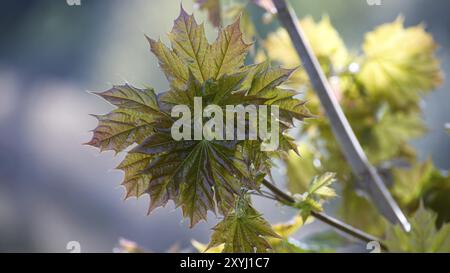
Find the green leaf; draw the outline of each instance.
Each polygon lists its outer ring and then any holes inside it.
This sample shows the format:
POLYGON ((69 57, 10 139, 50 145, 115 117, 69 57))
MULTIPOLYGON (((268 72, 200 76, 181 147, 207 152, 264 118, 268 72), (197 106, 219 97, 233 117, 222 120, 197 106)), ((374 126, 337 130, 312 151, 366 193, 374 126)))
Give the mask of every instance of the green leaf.
POLYGON ((227 74, 231 74, 235 73, 244 65, 244 61, 249 48, 251 45, 244 42, 240 28, 240 20, 236 20, 234 23, 221 30, 217 39, 211 47, 211 57, 213 64, 211 68, 212 76, 215 80, 227 74))
POLYGON ((318 196, 322 198, 331 198, 336 196, 336 193, 334 189, 329 186, 332 184, 336 181, 334 173, 326 173, 320 176, 316 176, 311 182, 307 191, 309 195, 314 195, 318 196))
POLYGON ((391 191, 393 195, 400 204, 404 207, 413 206, 417 206, 419 202, 421 197, 424 193, 425 189, 432 183, 431 179, 433 174, 434 168, 432 161, 430 159, 423 163, 418 163, 414 164, 411 168, 395 168, 392 170, 393 180, 394 182, 391 191))
MULTIPOLYGON (((307 111, 302 101, 295 98, 296 92, 278 89, 289 76, 292 70, 272 69, 267 64, 244 66, 244 60, 250 46, 243 41, 238 21, 220 30, 218 37, 213 44, 209 44, 205 36, 204 27, 196 22, 193 16, 182 10, 169 34, 171 49, 160 42, 148 38, 151 49, 170 83, 170 89, 157 95, 149 88, 142 90, 127 85, 117 86, 99 95, 119 108, 100 118, 99 127, 95 130, 93 140, 88 144, 106 149, 123 151, 132 144, 137 144, 128 154, 124 161, 118 168, 125 171, 124 185, 127 191, 127 197, 150 194, 150 205, 149 212, 172 201, 182 209, 184 217, 188 217, 192 226, 206 218, 208 211, 217 212, 226 216, 232 211, 237 198, 241 198, 242 189, 259 191, 261 179, 268 173, 271 166, 268 152, 263 152, 259 149, 262 142, 260 138, 250 145, 250 141, 202 140, 185 140, 175 141, 169 131, 175 120, 170 116, 173 106, 180 105, 194 106, 194 97, 201 97, 203 108, 215 103, 223 108, 227 105, 279 105, 283 124, 280 129, 282 151, 294 147, 293 140, 283 134, 293 123, 293 118, 303 119, 307 111)), ((191 126, 195 122, 191 116, 191 126)))
MULTIPOLYGON (((315 22, 311 17, 306 17, 299 22, 308 39, 313 51, 319 60, 326 60, 326 62, 334 64, 337 70, 347 63, 348 56, 348 52, 342 40, 337 32, 332 25, 328 17, 323 17, 319 22, 315 22)), ((297 54, 285 29, 281 28, 276 31, 276 32, 269 34, 264 44, 264 46, 268 53, 270 59, 281 63, 287 67, 295 67, 300 65, 300 61, 297 54)))
POLYGON ((385 241, 386 245, 391 252, 409 252, 442 253, 446 253, 450 252, 450 224, 445 224, 439 229, 436 228, 436 220, 437 216, 431 211, 427 210, 421 205, 419 209, 411 219, 410 217, 411 230, 409 233, 404 231, 400 226, 391 227, 388 231, 385 241))
POLYGON ((306 192, 302 194, 295 194, 294 197, 296 200, 294 207, 298 208, 303 219, 308 219, 312 211, 322 211, 323 209, 322 204, 328 199, 335 197, 336 195, 335 191, 329 186, 336 181, 334 173, 325 173, 319 176, 315 176, 310 182, 306 192))
POLYGON ((307 118, 312 117, 308 110, 306 108, 303 101, 295 98, 294 97, 300 94, 296 91, 279 88, 282 83, 286 82, 295 70, 293 69, 271 68, 269 62, 265 62, 260 64, 250 67, 248 73, 248 77, 243 83, 244 87, 250 85, 248 92, 248 95, 266 99, 265 105, 275 105, 279 107, 280 119, 289 123, 292 123, 294 118, 300 120, 307 118))
POLYGON ((444 175, 436 170, 433 175, 430 179, 434 183, 431 183, 424 193, 424 203, 426 207, 431 209, 438 214, 437 224, 440 226, 444 223, 450 223, 450 210, 448 209, 450 206, 450 175, 444 175))
POLYGON ((115 86, 113 88, 102 93, 96 93, 101 97, 119 108, 106 115, 92 115, 99 120, 98 126, 93 131, 94 133, 92 139, 85 144, 100 148, 100 150, 113 150, 117 152, 123 150, 132 144, 140 142, 155 131, 153 129, 153 124, 157 118, 164 116, 160 111, 157 102, 156 96, 152 88, 143 90, 135 88, 129 85, 115 86))
POLYGON ((121 86, 115 86, 111 89, 102 93, 95 93, 107 101, 116 106, 120 108, 124 108, 135 111, 148 114, 160 114, 156 96, 153 89, 144 89, 144 90, 133 87, 129 85, 125 85, 121 86))
POLYGON ((179 17, 174 21, 174 25, 171 32, 169 33, 169 37, 174 52, 192 72, 199 81, 203 82, 209 78, 210 74, 210 65, 211 59, 209 58, 210 46, 206 38, 203 25, 198 25, 193 16, 189 16, 182 7, 179 17))
MULTIPOLYGON (((193 75, 202 83, 211 78, 217 79, 226 74, 236 73, 244 64, 244 60, 250 46, 243 41, 238 20, 220 31, 217 39, 211 46, 207 41, 203 26, 197 24, 194 17, 189 15, 182 9, 180 15, 175 21, 174 27, 169 35, 174 53, 184 64, 188 64, 188 68, 192 71, 193 75)), ((161 62, 165 64, 163 67, 171 67, 163 70, 176 71, 179 67, 179 61, 169 62, 163 60, 170 54, 165 52, 162 54, 158 51, 154 51, 161 62)), ((179 74, 185 75, 184 71, 179 74)))
POLYGON ((435 56, 435 52, 437 47, 433 39, 424 29, 423 25, 406 28, 404 26, 403 18, 399 17, 396 21, 381 26, 366 35, 363 47, 366 58, 358 75, 358 79, 362 82, 367 90, 371 95, 383 98, 388 98, 391 104, 396 107, 408 107, 412 103, 417 104, 420 94, 433 89, 442 83, 442 75, 440 70, 439 63, 435 56))
POLYGON ((162 200, 175 199, 176 204, 182 207, 184 216, 190 218, 192 226, 201 220, 206 220, 207 210, 215 210, 215 198, 222 213, 226 212, 234 203, 234 195, 239 193, 240 185, 245 185, 251 188, 256 188, 255 184, 248 180, 243 180, 246 173, 238 151, 234 151, 230 143, 214 141, 174 141, 170 134, 158 133, 148 138, 131 152, 152 155, 157 155, 142 173, 151 175, 150 181, 151 185, 155 182, 155 187, 170 188, 179 196, 171 196, 171 191, 159 190, 162 200))
POLYGON ((403 155, 405 148, 409 149, 408 142, 409 141, 422 135, 425 131, 423 122, 416 113, 410 113, 408 114, 400 112, 385 111, 383 114, 379 115, 378 120, 368 123, 361 133, 363 139, 362 144, 365 150, 369 155, 369 159, 375 164, 397 157, 409 157, 403 155))
POLYGON ((188 68, 177 54, 168 48, 160 41, 156 41, 146 36, 146 37, 150 44, 151 50, 158 58, 158 62, 165 74, 172 87, 176 89, 183 89, 188 81, 188 68))
MULTIPOLYGON (((292 218, 289 222, 280 223, 272 225, 273 230, 282 238, 286 239, 297 232, 300 228, 304 225, 305 219, 302 218, 301 215, 296 215, 296 216, 292 218)), ((272 240, 276 240, 278 239, 274 239, 272 240)))
POLYGON ((115 110, 108 114, 104 115, 92 115, 98 119, 98 125, 94 130, 93 138, 87 144, 101 149, 99 150, 114 150, 115 152, 119 152, 134 143, 141 141, 153 133, 153 128, 150 120, 147 119, 147 116, 130 110, 121 109, 119 110, 115 110))
MULTIPOLYGON (((304 224, 303 218, 299 215, 294 217, 294 218, 287 222, 272 225, 273 231, 280 237, 274 237, 270 236, 265 238, 269 244, 273 252, 278 253, 303 253, 308 251, 301 248, 295 244, 290 241, 289 237, 299 230, 304 224)), ((208 248, 208 245, 192 240, 192 244, 199 252, 203 253, 221 253, 224 249, 225 243, 220 243, 216 246, 208 248)))
POLYGON ((253 75, 251 87, 248 94, 253 95, 258 94, 263 95, 267 92, 278 86, 287 80, 294 71, 293 69, 271 68, 269 62, 265 62, 252 67, 253 71, 249 71, 253 75))
POLYGON ((235 21, 239 19, 241 22, 241 26, 243 30, 244 34, 245 41, 253 41, 255 37, 256 33, 256 29, 254 24, 250 13, 248 4, 239 3, 233 0, 228 6, 225 2, 223 17, 224 21, 235 21))
POLYGON ((212 229, 214 230, 208 248, 215 247, 224 244, 223 252, 228 253, 242 253, 267 252, 271 247, 267 240, 263 237, 270 237, 279 238, 279 236, 274 232, 269 223, 262 218, 261 214, 256 211, 247 201, 241 200, 240 203, 234 212, 228 215, 218 224, 212 229))
POLYGON ((411 211, 416 209, 419 204, 422 198, 425 206, 438 214, 438 225, 450 221, 450 214, 447 208, 450 204, 450 201, 448 197, 450 192, 450 176, 442 174, 433 164, 432 160, 429 159, 422 163, 414 163, 410 168, 403 168, 397 167, 392 170, 393 184, 391 191, 396 200, 398 201, 401 206, 411 211))
POLYGON ((123 180, 122 184, 126 190, 126 198, 133 197, 139 197, 144 194, 148 192, 149 186, 150 176, 142 173, 141 171, 147 166, 152 158, 152 156, 140 154, 128 154, 125 158, 120 164, 120 165, 116 168, 125 172, 124 182, 123 180))

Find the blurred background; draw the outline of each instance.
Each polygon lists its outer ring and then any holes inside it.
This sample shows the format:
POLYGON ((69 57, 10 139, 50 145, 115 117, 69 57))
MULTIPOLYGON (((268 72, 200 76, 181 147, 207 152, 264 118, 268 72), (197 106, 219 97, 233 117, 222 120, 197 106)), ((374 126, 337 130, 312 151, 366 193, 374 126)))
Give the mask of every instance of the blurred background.
MULTIPOLYGON (((33 0, 25 1, 3 0, 0 9, 0 252, 68 252, 66 246, 69 241, 80 241, 82 252, 111 252, 121 237, 135 241, 147 249, 160 253, 176 246, 183 251, 192 250, 190 239, 206 243, 209 239, 210 231, 216 220, 211 216, 208 223, 202 222, 192 229, 188 229, 188 222, 182 219, 180 210, 175 210, 172 204, 147 216, 148 197, 123 201, 125 190, 121 187, 122 173, 113 169, 125 155, 115 155, 111 152, 99 153, 96 149, 81 145, 90 139, 96 120, 87 114, 108 112, 112 107, 86 91, 104 91, 114 84, 130 83, 139 87, 149 85, 158 90, 166 90, 168 84, 150 51, 144 35, 165 40, 165 34, 170 31, 173 20, 179 13, 180 0, 81 0, 81 6, 69 6, 65 0, 33 0)), ((440 46, 439 55, 445 74, 450 75, 450 2, 446 0, 382 0, 381 6, 369 6, 366 0, 297 0, 292 2, 299 16, 311 15, 317 19, 327 13, 349 47, 358 50, 365 33, 381 23, 393 21, 399 14, 403 14, 407 26, 424 22, 440 46)), ((445 82, 442 87, 424 98, 424 116, 430 133, 413 143, 419 150, 420 159, 431 156, 436 166, 445 170, 450 169, 450 139, 443 129, 444 124, 450 121, 450 100, 449 83, 445 82)), ((280 207, 269 201, 257 200, 256 206, 272 222, 288 220, 294 212, 280 207)), ((299 231, 297 238, 328 227, 315 223, 299 231)), ((190 12, 194 11, 192 1, 184 0, 182 5, 190 12)), ((196 11, 196 17, 201 21, 205 20, 205 13, 196 11)), ((283 182, 282 169, 275 174, 278 181, 283 182)), ((208 35, 214 38, 214 29, 208 28, 208 35)))

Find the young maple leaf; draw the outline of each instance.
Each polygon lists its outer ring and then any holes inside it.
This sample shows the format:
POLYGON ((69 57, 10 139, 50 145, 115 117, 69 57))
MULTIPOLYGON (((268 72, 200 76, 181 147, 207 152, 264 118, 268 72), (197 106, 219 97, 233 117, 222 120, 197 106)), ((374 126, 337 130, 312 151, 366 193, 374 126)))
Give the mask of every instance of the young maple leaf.
MULTIPOLYGON (((337 31, 331 23, 329 17, 325 16, 319 21, 315 22, 313 18, 309 16, 299 21, 299 22, 307 37, 312 49, 319 60, 325 60, 332 63, 336 68, 340 68, 346 64, 349 54, 342 39, 337 31)), ((269 34, 267 38, 264 42, 264 46, 267 51, 268 57, 273 60, 279 62, 288 67, 294 67, 300 65, 300 60, 286 30, 282 28, 280 28, 274 32, 269 34)), ((300 80, 306 80, 307 75, 301 75, 300 80)))
POLYGON ((363 50, 366 55, 366 59, 362 65, 358 78, 364 85, 371 95, 385 97, 394 106, 400 108, 410 107, 410 104, 417 104, 421 93, 434 89, 442 83, 442 75, 439 62, 436 58, 435 53, 437 46, 432 36, 426 32, 423 25, 421 25, 405 28, 403 18, 399 17, 394 22, 382 25, 371 32, 367 34, 363 46, 363 50))
POLYGON ((271 247, 265 237, 282 238, 276 233, 275 233, 269 223, 262 218, 260 213, 257 212, 249 203, 245 198, 241 198, 238 202, 235 210, 224 218, 221 222, 214 227, 214 231, 207 249, 213 248, 222 244, 225 244, 222 252, 229 253, 252 253, 256 252, 261 253, 267 252, 271 247))
POLYGON ((249 66, 243 64, 250 45, 244 42, 238 21, 220 30, 217 40, 212 44, 207 41, 203 26, 198 24, 193 17, 182 9, 169 36, 171 47, 147 37, 152 51, 155 55, 170 84, 170 90, 156 95, 152 89, 138 89, 128 85, 115 87, 99 95, 119 108, 104 116, 97 116, 99 123, 89 144, 104 150, 122 151, 132 144, 137 144, 117 168, 125 172, 124 184, 128 197, 149 194, 151 200, 149 212, 171 200, 182 209, 184 216, 189 218, 192 226, 201 220, 206 220, 207 211, 218 211, 225 216, 234 205, 237 197, 241 195, 241 188, 258 190, 260 178, 268 172, 267 158, 259 148, 263 141, 256 141, 257 145, 244 145, 247 141, 211 140, 174 140, 169 130, 175 121, 170 114, 174 105, 186 105, 192 108, 194 104, 194 97, 201 97, 203 107, 213 104, 223 107, 227 105, 279 105, 280 119, 284 124, 281 128, 280 149, 289 150, 294 146, 291 139, 283 134, 288 127, 293 126, 293 118, 301 120, 309 115, 302 101, 294 98, 297 93, 291 90, 280 89, 280 85, 287 80, 293 70, 272 68, 266 63, 249 66), (260 162, 253 161, 256 157, 260 162))

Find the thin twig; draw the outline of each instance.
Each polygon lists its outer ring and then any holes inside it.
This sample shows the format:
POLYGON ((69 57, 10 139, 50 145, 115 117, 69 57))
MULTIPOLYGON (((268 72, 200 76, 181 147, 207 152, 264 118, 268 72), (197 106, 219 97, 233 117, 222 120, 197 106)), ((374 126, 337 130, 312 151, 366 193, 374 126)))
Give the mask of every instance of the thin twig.
MULTIPOLYGON (((385 250, 387 249, 380 239, 373 236, 351 226, 322 212, 311 211, 311 215, 317 219, 335 228, 340 231, 352 236, 353 237, 363 241, 367 243, 373 241, 379 242, 381 247, 385 250)), ((294 198, 280 189, 270 182, 264 179, 262 183, 271 191, 272 191, 279 201, 287 205, 292 205, 296 202, 294 198)))
POLYGON ((401 224, 404 230, 409 231, 410 225, 399 207, 390 194, 376 170, 369 162, 349 123, 344 114, 327 80, 325 75, 306 38, 298 22, 296 15, 287 5, 286 0, 273 0, 278 13, 278 18, 281 23, 288 33, 297 52, 309 77, 314 90, 315 90, 328 117, 335 136, 340 145, 342 151, 357 178, 362 181, 367 191, 377 207, 384 216, 392 222, 397 222, 401 224))

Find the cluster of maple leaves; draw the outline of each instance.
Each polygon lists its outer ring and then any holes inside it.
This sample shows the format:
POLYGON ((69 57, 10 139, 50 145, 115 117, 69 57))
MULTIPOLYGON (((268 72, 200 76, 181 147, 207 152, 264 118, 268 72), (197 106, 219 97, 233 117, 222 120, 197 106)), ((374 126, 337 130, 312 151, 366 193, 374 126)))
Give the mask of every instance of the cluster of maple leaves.
MULTIPOLYGON (((252 207, 248 192, 261 192, 261 182, 270 172, 273 157, 282 158, 287 167, 288 187, 292 193, 303 194, 302 210, 321 209, 321 201, 337 194, 329 187, 335 176, 320 173, 335 171, 342 184, 340 215, 349 223, 375 235, 386 236, 386 244, 392 251, 445 251, 450 244, 448 207, 450 187, 450 178, 441 174, 429 161, 420 163, 408 141, 423 134, 425 126, 420 118, 419 102, 422 94, 438 86, 442 80, 439 63, 435 57, 436 46, 431 36, 420 26, 405 28, 401 18, 366 35, 361 56, 350 53, 326 16, 318 23, 308 17, 300 22, 323 69, 332 82, 337 97, 369 158, 392 183, 391 191, 404 209, 413 214, 425 196, 425 206, 434 210, 437 215, 421 207, 412 220, 412 233, 405 233, 398 227, 386 229, 387 224, 369 201, 357 194, 356 182, 335 141, 326 118, 320 117, 322 111, 304 70, 272 68, 268 61, 275 61, 286 67, 298 67, 301 63, 283 28, 269 35, 255 58, 262 63, 245 66, 245 60, 251 45, 244 41, 239 20, 220 30, 215 42, 211 45, 206 38, 203 27, 182 9, 169 36, 171 47, 147 37, 152 51, 155 55, 170 84, 170 91, 156 92, 150 88, 140 89, 129 85, 117 86, 98 95, 117 107, 107 115, 96 115, 99 123, 89 144, 101 149, 128 153, 118 168, 125 173, 123 184, 129 197, 139 197, 144 194, 150 194, 150 211, 173 201, 190 220, 192 227, 201 220, 205 220, 208 210, 223 215, 223 219, 215 228, 209 245, 195 244, 199 250, 234 252, 263 252, 272 247, 274 251, 289 252, 305 252, 296 245, 290 243, 289 236, 301 227, 307 219, 307 214, 297 216, 292 223, 272 226, 252 207), (260 148, 262 141, 186 141, 174 141, 169 132, 174 121, 170 114, 173 107, 180 104, 193 107, 194 97, 201 97, 204 105, 279 105, 281 126, 279 151, 263 153, 260 148), (319 117, 301 127, 302 141, 297 142, 285 133, 294 126, 294 119, 302 120, 311 116, 296 91, 299 85, 308 90, 305 99, 309 101, 308 108, 319 117), (437 221, 443 227, 439 229, 433 224, 437 221), (302 156, 297 155, 300 148, 302 156)), ((222 20, 219 0, 200 1, 200 7, 209 11, 209 18, 216 27, 222 20)), ((242 15, 241 20, 251 36, 255 29, 248 18, 242 15)), ((255 1, 269 11, 271 1, 255 1)))
POLYGON ((201 220, 206 220, 207 211, 218 212, 226 217, 215 229, 222 230, 224 224, 233 232, 241 233, 242 244, 233 244, 233 250, 247 251, 254 248, 261 250, 269 248, 262 235, 277 236, 248 202, 247 190, 260 191, 260 181, 270 172, 269 152, 260 151, 261 140, 230 141, 226 140, 185 140, 177 141, 172 138, 170 129, 174 121, 170 114, 174 105, 186 105, 193 108, 194 97, 201 97, 203 105, 215 104, 224 107, 228 105, 275 105, 279 107, 281 127, 280 138, 280 150, 270 154, 286 152, 296 147, 291 138, 283 133, 293 125, 294 119, 302 120, 310 116, 302 101, 293 97, 299 94, 293 90, 279 87, 292 73, 294 69, 271 68, 268 62, 248 66, 244 65, 244 60, 251 44, 244 43, 238 21, 220 30, 218 37, 212 45, 206 39, 203 25, 198 25, 194 18, 182 9, 169 35, 171 49, 159 41, 148 38, 151 50, 155 55, 170 84, 170 90, 156 94, 152 88, 140 89, 128 85, 118 86, 97 95, 118 107, 108 114, 97 116, 99 123, 89 144, 104 150, 125 151, 130 145, 134 145, 118 168, 125 172, 124 185, 127 191, 127 197, 150 194, 150 211, 166 204, 170 199, 182 209, 184 216, 189 218, 192 226, 201 220), (250 230, 255 235, 248 237, 250 230), (241 209, 249 213, 240 213, 241 209), (240 221, 246 223, 239 226, 240 221))
MULTIPOLYGON (((320 117, 304 124, 300 131, 303 140, 299 142, 301 157, 292 152, 284 158, 287 168, 289 190, 294 193, 304 193, 311 178, 325 171, 335 171, 342 188, 338 213, 344 221, 371 234, 386 238, 386 244, 394 251, 428 251, 437 251, 444 251, 448 249, 450 224, 442 225, 450 221, 450 214, 447 208, 450 206, 450 178, 435 167, 431 159, 421 162, 417 158, 415 149, 411 146, 410 141, 424 135, 427 130, 421 115, 421 103, 423 95, 438 87, 442 82, 443 78, 436 52, 437 46, 432 36, 425 31, 424 25, 405 27, 403 18, 399 17, 395 21, 378 26, 375 30, 366 34, 360 55, 349 52, 338 32, 332 25, 329 18, 325 16, 318 23, 310 17, 301 20, 300 24, 331 83, 341 106, 371 163, 375 165, 390 187, 390 191, 401 207, 412 219, 413 229, 412 233, 403 233, 400 228, 393 228, 379 213, 371 201, 361 194, 362 185, 358 184, 335 141, 329 122, 323 115, 323 111, 304 71, 298 70, 291 78, 291 82, 307 90, 306 95, 309 109, 320 117), (424 218, 437 220, 427 224, 424 218), (425 208, 418 209, 423 201, 425 208), (433 223, 442 228, 437 229, 433 223), (417 243, 426 241, 427 244, 417 243)), ((261 59, 267 58, 289 67, 300 65, 300 61, 286 31, 281 29, 268 35, 264 43, 265 54, 261 59)))

